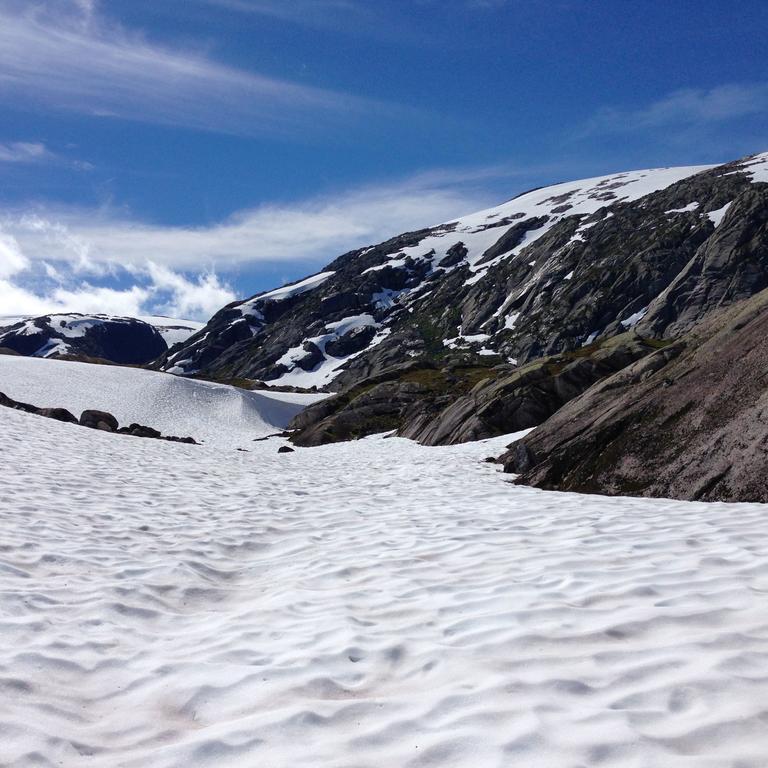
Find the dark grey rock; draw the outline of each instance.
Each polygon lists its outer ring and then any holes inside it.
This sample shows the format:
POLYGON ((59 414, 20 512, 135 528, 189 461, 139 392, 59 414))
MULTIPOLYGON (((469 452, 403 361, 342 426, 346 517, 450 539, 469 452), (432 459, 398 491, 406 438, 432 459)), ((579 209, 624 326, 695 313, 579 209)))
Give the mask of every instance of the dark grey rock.
POLYGON ((319 347, 314 342, 305 342, 302 348, 305 354, 295 360, 295 364, 304 371, 311 371, 318 367, 325 359, 323 354, 319 347))
POLYGON ((329 341, 326 345, 325 350, 327 354, 336 357, 345 357, 358 352, 364 349, 369 345, 376 333, 376 328, 371 326, 354 329, 334 340, 329 341))
POLYGON ((107 412, 96 410, 86 410, 82 412, 79 421, 80 425, 109 432, 117 432, 119 425, 118 420, 111 414, 107 412))
POLYGON ((77 423, 78 421, 76 417, 69 411, 63 408, 39 408, 36 412, 42 416, 50 418, 67 423, 77 423))

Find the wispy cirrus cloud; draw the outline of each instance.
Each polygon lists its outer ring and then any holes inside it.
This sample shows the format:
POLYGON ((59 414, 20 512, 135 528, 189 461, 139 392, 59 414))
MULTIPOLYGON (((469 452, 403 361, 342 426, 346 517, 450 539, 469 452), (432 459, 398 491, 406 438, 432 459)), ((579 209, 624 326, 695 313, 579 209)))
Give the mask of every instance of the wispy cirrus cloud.
POLYGON ((588 122, 583 131, 585 135, 607 132, 626 132, 659 128, 677 125, 689 126, 721 123, 745 117, 768 113, 768 82, 726 84, 707 89, 683 89, 674 91, 655 101, 640 108, 628 109, 609 107, 601 110, 588 122))
POLYGON ((350 120, 372 113, 397 112, 397 107, 339 92, 305 85, 219 64, 201 50, 180 49, 159 45, 100 16, 92 1, 19 3, 14 0, 0 0, 0 100, 18 105, 37 106, 94 115, 246 135, 307 129, 318 130, 341 119, 350 120))
POLYGON ((4 143, 0 142, 0 163, 37 163, 54 157, 43 143, 35 142, 16 142, 4 143))
POLYGON ((61 166, 81 171, 88 171, 93 169, 93 165, 86 161, 71 158, 53 151, 41 142, 30 142, 18 141, 16 142, 0 142, 0 164, 61 166))
POLYGON ((374 17, 370 7, 357 0, 279 0, 195 0, 200 3, 220 9, 274 18, 279 20, 313 26, 335 26, 341 20, 346 22, 368 20, 374 17))

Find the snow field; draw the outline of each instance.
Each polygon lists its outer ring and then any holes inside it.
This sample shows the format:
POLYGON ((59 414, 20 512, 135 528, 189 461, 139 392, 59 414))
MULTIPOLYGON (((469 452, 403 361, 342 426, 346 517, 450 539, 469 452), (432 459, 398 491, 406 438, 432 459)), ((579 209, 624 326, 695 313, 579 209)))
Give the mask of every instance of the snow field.
POLYGON ((114 414, 122 426, 137 422, 157 429, 166 435, 191 436, 198 441, 230 447, 248 447, 254 438, 284 429, 292 417, 309 404, 327 396, 248 391, 225 385, 177 377, 170 374, 133 368, 0 355, 0 391, 12 398, 41 407, 65 407, 78 417, 84 409, 104 410, 114 414))
POLYGON ((510 438, 444 448, 425 448, 400 439, 377 438, 277 455, 278 440, 250 443, 248 453, 213 445, 190 446, 106 434, 0 408, 0 451, 4 468, 0 497, 0 765, 105 768, 318 768, 476 768, 608 766, 618 768, 765 768, 768 743, 768 519, 763 506, 600 498, 520 489, 481 458, 498 453, 510 438))

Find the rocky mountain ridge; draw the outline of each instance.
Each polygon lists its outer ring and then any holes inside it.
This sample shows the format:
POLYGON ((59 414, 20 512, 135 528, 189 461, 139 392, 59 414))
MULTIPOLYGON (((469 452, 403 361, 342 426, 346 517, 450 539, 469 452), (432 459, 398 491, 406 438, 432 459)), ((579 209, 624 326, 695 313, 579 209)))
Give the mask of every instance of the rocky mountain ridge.
POLYGON ((524 364, 544 356, 567 353, 634 328, 645 337, 664 338, 680 334, 715 308, 752 294, 768 283, 768 274, 758 254, 763 245, 761 229, 768 191, 768 153, 719 166, 640 171, 557 185, 524 194, 498 207, 439 226, 400 235, 381 244, 343 254, 314 277, 225 307, 200 331, 158 363, 158 367, 176 374, 264 380, 268 383, 342 391, 401 363, 416 360, 439 366, 452 360, 487 367, 524 364))

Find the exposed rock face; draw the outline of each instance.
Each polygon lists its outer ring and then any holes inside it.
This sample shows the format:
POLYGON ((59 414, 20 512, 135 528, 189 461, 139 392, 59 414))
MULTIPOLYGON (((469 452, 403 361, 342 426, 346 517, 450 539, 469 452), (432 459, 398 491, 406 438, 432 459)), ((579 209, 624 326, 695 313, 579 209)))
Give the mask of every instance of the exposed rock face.
POLYGON ((768 290, 706 319, 679 340, 592 387, 564 407, 504 455, 505 471, 521 474, 519 482, 547 489, 716 501, 768 501, 768 290))
POLYGON ((432 368, 424 368, 420 363, 412 362, 392 367, 344 392, 313 404, 296 416, 288 428, 299 431, 291 436, 291 441, 300 446, 312 446, 352 439, 397 428, 400 423, 400 417, 405 407, 417 400, 424 399, 435 389, 439 373, 432 368))
POLYGON ((768 286, 768 185, 761 185, 744 191, 729 205, 722 222, 662 294, 650 305, 648 313, 638 325, 641 330, 659 336, 677 336, 689 330, 700 320, 719 307, 732 305, 755 294, 768 286))
POLYGON ((461 396, 444 409, 433 415, 423 409, 414 409, 405 413, 399 434, 427 445, 444 445, 483 439, 529 428, 540 424, 567 402, 596 382, 654 351, 658 346, 632 332, 580 351, 578 355, 568 354, 540 359, 507 374, 482 380, 467 395, 461 396))
POLYGON ((412 358, 444 368, 445 355, 461 351, 479 365, 502 363, 526 363, 544 356, 572 352, 593 341, 620 335, 636 325, 644 337, 672 338, 720 307, 753 293, 765 285, 764 252, 768 185, 756 181, 755 168, 768 163, 767 155, 712 168, 666 169, 628 173, 535 190, 498 207, 433 228, 403 234, 378 245, 345 253, 316 276, 226 307, 214 316, 206 327, 157 364, 174 373, 263 380, 280 385, 314 386, 341 392, 412 358))
POLYGON ((21 355, 44 357, 79 357, 94 358, 118 364, 138 365, 148 363, 167 351, 167 346, 161 333, 153 326, 138 319, 74 314, 62 315, 53 314, 19 322, 3 330, 0 336, 0 347, 10 349, 21 355))
POLYGON ((296 416, 290 427, 299 431, 290 438, 298 445, 310 446, 351 439, 390 430, 428 445, 454 444, 513 432, 540 424, 566 402, 587 389, 590 385, 654 351, 659 346, 632 333, 626 333, 621 336, 569 354, 544 358, 517 369, 508 366, 482 367, 459 362, 448 368, 425 367, 417 361, 392 367, 346 391, 315 404, 296 416))

